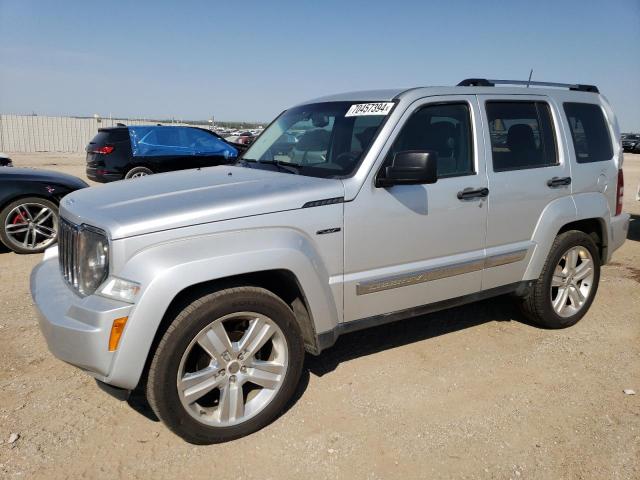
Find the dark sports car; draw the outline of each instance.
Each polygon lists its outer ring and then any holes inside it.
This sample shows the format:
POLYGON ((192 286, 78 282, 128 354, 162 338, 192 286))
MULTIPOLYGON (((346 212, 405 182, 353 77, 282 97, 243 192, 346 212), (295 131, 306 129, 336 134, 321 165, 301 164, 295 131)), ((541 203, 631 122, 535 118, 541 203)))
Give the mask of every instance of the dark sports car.
POLYGON ((0 172, 0 242, 16 253, 40 253, 55 242, 57 237, 58 217, 58 206, 62 197, 71 192, 89 186, 80 179, 70 175, 50 171, 24 168, 2 168, 0 172))

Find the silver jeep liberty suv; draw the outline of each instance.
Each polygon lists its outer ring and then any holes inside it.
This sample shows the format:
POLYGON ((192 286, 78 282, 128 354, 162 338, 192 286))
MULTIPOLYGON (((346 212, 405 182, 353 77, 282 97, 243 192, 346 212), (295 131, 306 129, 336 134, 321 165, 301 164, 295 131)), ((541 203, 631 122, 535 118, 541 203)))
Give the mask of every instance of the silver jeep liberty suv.
POLYGON ((61 203, 58 247, 50 248, 32 274, 31 291, 40 314, 40 327, 54 355, 94 376, 102 387, 123 398, 132 390, 144 393, 155 413, 173 431, 191 443, 216 443, 248 435, 273 421, 289 403, 301 375, 305 351, 317 355, 332 345, 340 334, 510 292, 530 319, 547 328, 570 327, 586 314, 596 294, 601 268, 625 240, 630 216, 622 212, 622 149, 618 125, 609 104, 595 86, 536 83, 471 79, 456 86, 356 92, 317 99, 284 111, 264 132, 235 165, 169 173, 72 192, 61 203))

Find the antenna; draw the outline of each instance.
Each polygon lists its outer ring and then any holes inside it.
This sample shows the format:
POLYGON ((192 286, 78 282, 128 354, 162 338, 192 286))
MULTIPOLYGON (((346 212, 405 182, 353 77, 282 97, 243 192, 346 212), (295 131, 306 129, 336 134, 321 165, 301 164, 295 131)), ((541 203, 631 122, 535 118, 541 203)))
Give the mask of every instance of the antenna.
POLYGON ((529 87, 531 80, 533 72, 533 69, 531 69, 530 72, 526 87, 529 88, 529 87))

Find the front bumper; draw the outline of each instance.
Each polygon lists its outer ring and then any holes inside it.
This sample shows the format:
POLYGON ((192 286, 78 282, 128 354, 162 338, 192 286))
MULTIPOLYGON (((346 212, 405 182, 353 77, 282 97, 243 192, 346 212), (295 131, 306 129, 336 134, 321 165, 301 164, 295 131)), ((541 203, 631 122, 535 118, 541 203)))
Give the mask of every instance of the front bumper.
POLYGON ((608 248, 608 259, 609 261, 614 251, 621 247, 627 237, 629 228, 630 216, 627 212, 622 214, 612 217, 610 223, 610 236, 608 248))
POLYGON ((35 267, 31 275, 31 294, 39 315, 39 324, 49 349, 57 358, 84 370, 99 380, 107 381, 115 353, 108 350, 108 343, 113 321, 118 318, 129 316, 132 305, 94 295, 82 298, 68 287, 60 274, 57 255, 47 255, 44 261, 35 267))

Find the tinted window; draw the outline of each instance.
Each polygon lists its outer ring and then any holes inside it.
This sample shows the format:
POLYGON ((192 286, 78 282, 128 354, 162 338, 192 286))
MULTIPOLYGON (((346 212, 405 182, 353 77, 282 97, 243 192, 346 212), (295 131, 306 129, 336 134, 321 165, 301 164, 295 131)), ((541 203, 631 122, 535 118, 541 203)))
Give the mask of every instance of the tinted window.
POLYGON ((492 149, 493 171, 501 171, 548 166, 558 164, 557 150, 551 114, 549 105, 544 102, 518 102, 490 101, 486 105, 492 149))
POLYGON ((405 124, 386 157, 384 165, 390 165, 395 154, 402 151, 415 150, 429 150, 438 152, 438 177, 444 177, 473 174, 474 170, 473 165, 473 152, 470 113, 468 104, 441 104, 424 107, 413 113, 405 124))
POLYGON ((568 119, 578 163, 585 163, 609 160, 613 157, 613 152, 607 124, 604 115, 600 106, 595 104, 575 103, 564 103, 564 109, 568 119))
POLYGON ((95 144, 102 144, 119 142, 124 141, 129 139, 129 131, 125 128, 120 129, 103 130, 98 132, 96 136, 92 139, 90 143, 95 144))

